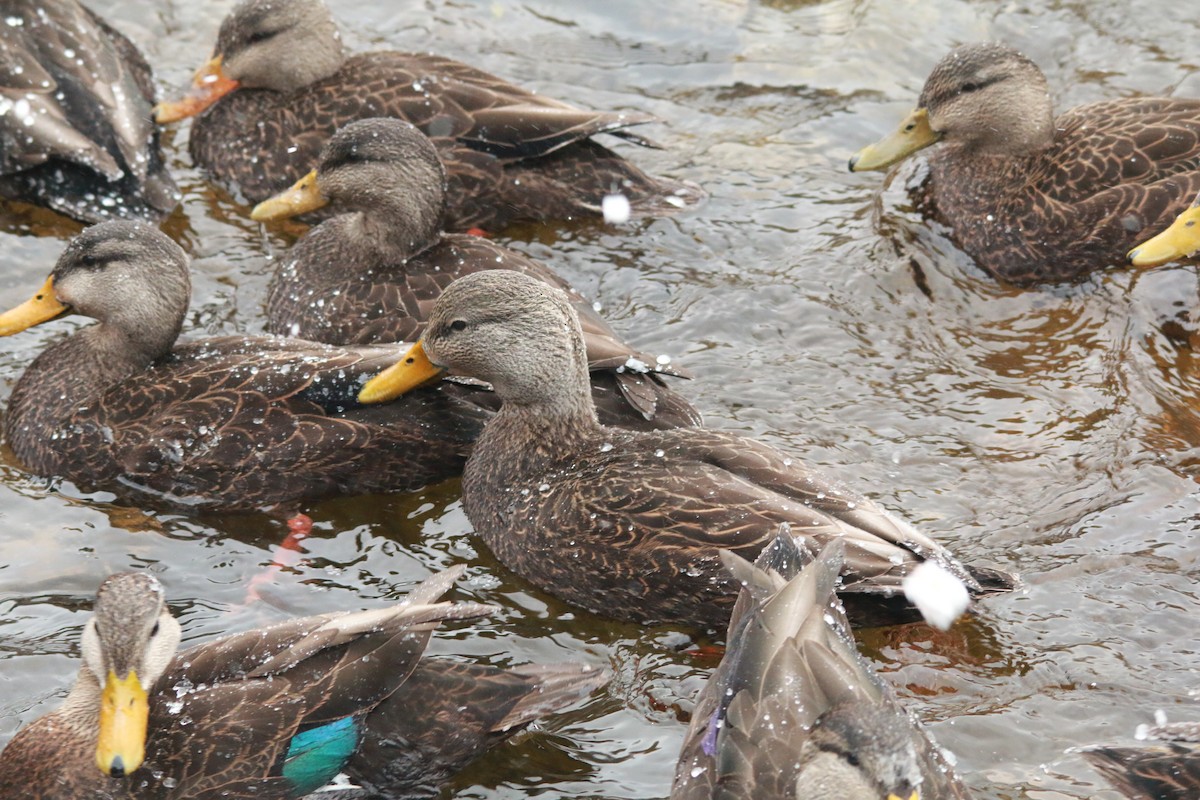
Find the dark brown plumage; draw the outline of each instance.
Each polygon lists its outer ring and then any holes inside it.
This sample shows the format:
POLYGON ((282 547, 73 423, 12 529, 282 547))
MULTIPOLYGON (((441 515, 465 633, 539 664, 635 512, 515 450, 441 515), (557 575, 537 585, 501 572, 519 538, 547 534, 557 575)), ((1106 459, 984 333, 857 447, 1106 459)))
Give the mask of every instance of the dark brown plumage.
POLYGON ((940 142, 929 154, 929 180, 923 191, 933 212, 950 226, 955 239, 980 267, 1002 280, 1019 285, 1079 279, 1094 270, 1124 264, 1130 248, 1165 229, 1200 190, 1200 100, 1168 98, 1123 98, 1076 107, 1054 119, 1045 77, 1035 64, 1004 44, 971 44, 953 50, 938 63, 925 83, 917 108, 894 135, 858 153, 851 161, 851 170, 882 169, 920 148, 940 142))
MULTIPOLYGON (((473 226, 497 229, 511 220, 599 216, 602 197, 616 190, 625 194, 639 213, 658 213, 695 202, 703 195, 695 186, 649 176, 589 138, 604 132, 645 144, 623 128, 652 120, 647 114, 587 111, 526 91, 492 75, 444 57, 422 53, 377 52, 345 57, 332 16, 319 0, 245 0, 223 21, 215 49, 222 77, 203 85, 207 94, 216 86, 227 92, 194 122, 189 146, 191 155, 214 178, 256 203, 284 189, 311 168, 324 142, 340 127, 357 119, 385 116, 401 118, 416 125, 436 142, 448 169, 447 229, 460 231, 473 226)), ((199 112, 209 100, 160 107, 160 122, 199 112)))
POLYGON ((0 317, 2 333, 10 334, 69 310, 100 321, 49 347, 31 363, 15 387, 5 417, 5 438, 19 460, 33 472, 111 491, 136 502, 234 510, 257 508, 331 494, 413 489, 460 473, 471 443, 489 414, 490 392, 449 383, 400 405, 364 409, 353 400, 362 380, 396 358, 400 347, 336 348, 315 343, 261 336, 212 338, 174 346, 189 301, 188 263, 182 250, 150 225, 113 221, 86 230, 67 247, 39 298, 0 317))
POLYGON ((521 272, 567 292, 583 326, 598 413, 606 424, 647 429, 699 424, 701 415, 683 398, 669 389, 655 372, 677 373, 670 366, 625 344, 591 304, 548 267, 520 253, 475 236, 442 233, 443 171, 435 149, 418 129, 397 119, 373 119, 354 122, 339 131, 324 147, 313 177, 303 178, 301 186, 262 204, 253 212, 256 219, 272 219, 327 202, 339 214, 306 233, 280 260, 267 299, 268 327, 272 332, 335 344, 371 344, 417 340, 437 296, 457 277, 483 270, 506 269, 521 272))
POLYGON ((927 733, 903 710, 890 687, 873 673, 858 653, 843 609, 834 592, 845 550, 840 540, 831 541, 816 559, 798 548, 789 531, 783 530, 752 565, 729 552, 723 556, 733 575, 743 586, 729 626, 726 655, 698 698, 676 770, 672 800, 887 800, 962 800, 970 796, 927 733))
POLYGON ((474 528, 504 564, 533 583, 571 603, 605 615, 646 622, 670 620, 708 627, 725 626, 739 588, 719 561, 722 549, 753 558, 771 541, 780 522, 788 522, 798 535, 821 543, 844 537, 847 547, 843 596, 857 599, 858 622, 891 622, 908 611, 898 594, 903 576, 922 560, 936 560, 976 593, 1013 587, 1012 576, 986 571, 970 572, 937 543, 868 500, 778 450, 736 434, 695 428, 633 432, 599 425, 589 391, 582 336, 571 304, 559 290, 516 272, 496 270, 468 275, 451 284, 436 302, 422 340, 400 364, 368 383, 360 396, 366 403, 389 398, 445 369, 489 381, 504 403, 478 440, 463 477, 464 505, 474 528))
POLYGON ((387 797, 427 795, 471 759, 537 717, 572 704, 604 681, 602 673, 575 665, 505 670, 421 657, 433 632, 443 620, 474 619, 495 610, 487 605, 438 601, 461 573, 461 567, 435 575, 414 589, 405 602, 378 610, 329 614, 293 620, 208 642, 175 655, 181 631, 163 601, 162 588, 154 578, 134 572, 112 576, 100 587, 93 617, 83 632, 83 662, 75 685, 61 707, 19 731, 0 757, 0 795, 33 800, 195 800, 220 797, 232 800, 290 800, 312 793, 346 766, 387 797), (101 707, 109 698, 148 719, 142 739, 126 734, 120 722, 109 724, 101 707), (425 759, 378 765, 373 759, 396 745, 377 741, 394 733, 407 739, 425 759), (437 746, 449 728, 457 739, 444 751, 437 746))
POLYGON ((1194 800, 1200 796, 1200 723, 1164 723, 1139 729, 1138 738, 1145 741, 1137 745, 1098 745, 1082 749, 1082 754, 1112 785, 1133 800, 1194 800))
POLYGON ((162 218, 176 206, 179 195, 164 165, 150 111, 154 100, 151 72, 135 45, 76 0, 12 0, 4 4, 4 24, 0 24, 0 197, 42 205, 82 221, 95 222, 116 217, 162 218))

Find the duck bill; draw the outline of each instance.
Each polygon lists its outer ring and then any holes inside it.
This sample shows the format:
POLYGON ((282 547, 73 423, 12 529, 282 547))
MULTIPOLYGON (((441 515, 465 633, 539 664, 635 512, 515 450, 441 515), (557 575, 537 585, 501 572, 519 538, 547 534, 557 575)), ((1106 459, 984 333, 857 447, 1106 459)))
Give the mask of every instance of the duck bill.
POLYGON ((883 139, 862 149, 849 160, 849 168, 851 172, 859 172, 885 169, 914 153, 937 142, 942 137, 930 127, 927 110, 919 107, 909 114, 902 122, 897 130, 883 139))
POLYGON ((193 87, 183 99, 178 101, 160 103, 154 108, 155 120, 161 124, 175 122, 199 114, 238 87, 239 82, 228 77, 222 69, 223 56, 217 55, 197 71, 193 81, 193 87))
POLYGON ((289 218, 320 209, 328 204, 328 199, 321 192, 317 183, 317 173, 314 169, 298 181, 290 188, 258 204, 251 213, 251 219, 262 222, 289 218))
POLYGON ((97 764, 103 773, 113 776, 129 775, 143 763, 149 711, 147 694, 141 684, 135 671, 131 669, 125 678, 118 678, 113 670, 109 672, 101 699, 100 728, 96 754, 97 764))
POLYGON ((70 310, 68 306, 60 302, 55 295, 53 277, 47 279, 41 289, 30 299, 18 306, 0 315, 0 336, 7 336, 15 334, 47 321, 57 318, 70 310))
POLYGON ((903 798, 893 793, 890 793, 887 798, 887 800, 920 800, 918 792, 915 789, 907 798, 903 798))
POLYGON ((371 404, 386 402, 428 383, 441 376, 445 370, 433 364, 429 359, 419 340, 408 352, 400 362, 382 372, 364 385, 358 397, 360 403, 371 404))
POLYGON ((1200 250, 1200 196, 1196 202, 1179 216, 1166 230, 1145 242, 1129 252, 1128 259, 1133 265, 1141 267, 1150 267, 1186 258, 1200 250))

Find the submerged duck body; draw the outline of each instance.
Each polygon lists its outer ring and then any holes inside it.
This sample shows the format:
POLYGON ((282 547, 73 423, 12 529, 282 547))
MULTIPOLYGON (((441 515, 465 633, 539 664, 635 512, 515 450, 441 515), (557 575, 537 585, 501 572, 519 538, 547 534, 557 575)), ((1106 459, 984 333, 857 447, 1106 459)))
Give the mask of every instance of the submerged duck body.
POLYGON ((1200 190, 1200 100, 1176 98, 1126 98, 1083 105, 1054 118, 1046 78, 1035 64, 1007 45, 988 43, 958 47, 941 60, 927 79, 916 109, 893 135, 859 152, 851 161, 851 170, 883 169, 930 145, 928 183, 921 189, 932 212, 949 226, 956 241, 981 268, 1003 281, 1018 285, 1081 279, 1092 271, 1123 264, 1131 247, 1165 229, 1200 190))
POLYGON ((730 623, 725 657, 697 699, 676 772, 671 800, 794 800, 964 800, 970 796, 927 733, 904 711, 891 688, 872 672, 857 651, 844 611, 835 593, 844 551, 841 541, 831 541, 815 559, 799 547, 789 533, 783 530, 752 565, 727 552, 723 559, 743 588, 730 623))
POLYGON ((289 191, 256 207, 253 217, 262 220, 294 215, 329 204, 338 214, 313 228, 282 256, 270 286, 267 303, 268 329, 276 333, 336 344, 370 344, 416 340, 420 336, 437 297, 455 278, 485 270, 513 270, 567 291, 583 325, 595 400, 604 423, 648 429, 700 424, 700 415, 685 399, 668 388, 657 373, 677 374, 669 364, 626 345, 585 298, 544 264, 478 236, 442 233, 443 171, 436 149, 417 128, 394 118, 355 121, 338 132, 324 147, 317 167, 289 191))
POLYGON ((159 219, 175 208, 179 194, 165 167, 150 112, 154 99, 150 67, 129 40, 76 0, 13 0, 4 5, 4 24, 0 24, 0 197, 41 205, 87 223, 120 217, 159 219))
POLYGON ((0 317, 0 331, 7 335, 72 310, 100 321, 49 347, 31 363, 15 386, 5 417, 5 438, 19 460, 37 474, 58 476, 140 502, 230 510, 251 509, 331 494, 414 489, 459 474, 472 441, 489 415, 490 392, 449 384, 396 407, 362 408, 353 398, 366 377, 395 359, 399 347, 338 348, 310 342, 259 336, 213 338, 175 345, 190 293, 186 255, 172 241, 148 225, 117 220, 89 228, 68 246, 46 285, 32 301, 0 317))
POLYGON ((220 27, 214 60, 196 83, 203 99, 159 106, 160 122, 201 112, 193 125, 189 147, 194 160, 218 181, 256 203, 286 188, 311 168, 323 145, 340 127, 357 119, 394 116, 416 125, 436 143, 447 168, 447 230, 496 229, 515 219, 556 219, 584 216, 599 217, 602 198, 616 190, 628 196, 635 211, 651 214, 693 204, 703 195, 695 186, 651 177, 590 138, 604 132, 644 144, 624 128, 653 120, 646 114, 588 111, 537 95, 458 61, 426 53, 378 52, 345 56, 334 20, 320 0, 246 0, 233 10, 220 27))
POLYGON ((436 303, 422 340, 399 365, 369 382, 360 396, 366 403, 386 399, 446 369, 491 382, 503 403, 477 442, 463 477, 464 506, 476 531, 507 567, 566 601, 601 614, 645 622, 672 621, 707 627, 725 626, 740 588, 721 563, 721 550, 756 558, 784 521, 801 537, 823 543, 840 537, 846 542, 843 596, 857 599, 858 623, 879 623, 912 613, 898 595, 903 577, 920 561, 935 560, 976 593, 1013 587, 1012 576, 963 568, 943 547, 870 501, 776 449, 732 433, 694 428, 634 432, 599 425, 588 388, 586 355, 574 310, 560 291, 518 273, 493 271, 464 276, 446 289, 436 303))
POLYGON ((1135 745, 1098 745, 1080 749, 1082 754, 1112 785, 1132 800, 1191 800, 1200 796, 1200 722, 1169 723, 1162 722, 1153 726, 1139 726, 1137 738, 1142 741, 1135 745))
POLYGON ((6 797, 39 800, 196 800, 218 797, 240 800, 294 800, 319 789, 345 768, 383 796, 425 796, 474 757, 541 716, 575 703, 603 681, 603 673, 576 665, 500 669, 422 657, 433 632, 442 621, 474 619, 493 612, 492 606, 438 600, 462 572, 461 568, 437 574, 412 590, 405 602, 383 609, 301 618, 203 643, 177 654, 181 631, 164 602, 162 585, 146 574, 124 573, 108 578, 98 592, 94 616, 84 629, 81 667, 76 683, 61 707, 20 730, 0 756, 0 791, 6 797), (425 758, 405 761, 405 772, 375 759, 396 745, 391 736, 407 742, 425 758), (456 731, 453 746, 440 750, 447 725, 456 731))

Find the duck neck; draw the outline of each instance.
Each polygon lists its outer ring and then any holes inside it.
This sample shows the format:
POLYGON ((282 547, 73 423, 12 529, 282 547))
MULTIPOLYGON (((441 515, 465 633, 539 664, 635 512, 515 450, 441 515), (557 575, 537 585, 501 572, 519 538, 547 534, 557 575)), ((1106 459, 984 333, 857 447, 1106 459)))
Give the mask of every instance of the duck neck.
POLYGON ((20 378, 10 400, 5 425, 7 439, 19 459, 29 467, 41 471, 35 454, 44 448, 44 440, 67 420, 94 401, 115 384, 142 370, 170 350, 179 326, 175 325, 168 338, 163 331, 156 334, 143 329, 131 333, 110 324, 100 323, 89 327, 50 347, 35 359, 20 378))
POLYGON ((101 687, 96 677, 87 666, 82 666, 79 672, 75 683, 56 712, 60 722, 66 726, 74 733, 90 743, 96 740, 98 731, 101 700, 101 687))

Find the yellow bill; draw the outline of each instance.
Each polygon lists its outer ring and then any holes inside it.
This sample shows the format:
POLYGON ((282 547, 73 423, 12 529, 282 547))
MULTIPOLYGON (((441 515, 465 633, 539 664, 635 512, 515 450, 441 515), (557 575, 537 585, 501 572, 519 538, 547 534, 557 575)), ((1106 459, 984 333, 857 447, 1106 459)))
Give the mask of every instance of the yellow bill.
POLYGON ((183 99, 175 102, 164 102, 154 106, 155 121, 161 124, 174 122, 199 114, 239 86, 239 82, 228 77, 222 69, 223 56, 217 55, 198 70, 193 80, 193 87, 183 99))
POLYGON ((431 362, 425 352, 422 343, 418 340, 401 361, 377 375, 365 384, 359 394, 358 401, 364 404, 371 404, 389 401, 425 384, 438 377, 445 371, 431 362))
POLYGON ((69 311, 69 307, 60 302, 55 295, 53 277, 47 279, 37 294, 22 304, 0 315, 0 336, 9 336, 55 318, 69 311))
POLYGON ((139 768, 144 759, 149 710, 147 695, 133 669, 125 678, 118 678, 113 670, 109 672, 102 695, 100 713, 100 728, 96 754, 97 764, 103 773, 114 776, 127 775, 139 768))
POLYGON ((290 188, 258 204, 251 212, 251 219, 262 222, 289 218, 316 210, 326 205, 329 201, 321 192, 317 183, 317 173, 314 169, 298 181, 290 188))
POLYGON ((849 171, 858 172, 885 169, 902 160, 913 153, 937 142, 942 136, 930 127, 927 109, 917 108, 907 116, 896 131, 878 142, 862 149, 849 160, 849 171))
POLYGON ((1177 217, 1175 221, 1163 232, 1143 243, 1129 252, 1127 257, 1133 265, 1143 267, 1156 266, 1161 264, 1186 258, 1200 250, 1200 195, 1192 206, 1177 217))
POLYGON ((919 794, 915 789, 908 798, 902 798, 897 795, 893 793, 889 793, 887 800, 919 800, 919 794))

